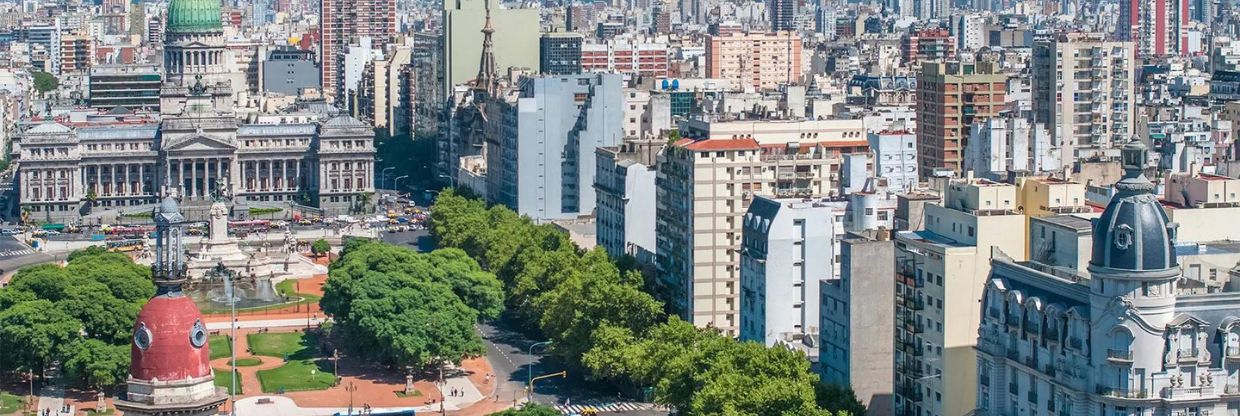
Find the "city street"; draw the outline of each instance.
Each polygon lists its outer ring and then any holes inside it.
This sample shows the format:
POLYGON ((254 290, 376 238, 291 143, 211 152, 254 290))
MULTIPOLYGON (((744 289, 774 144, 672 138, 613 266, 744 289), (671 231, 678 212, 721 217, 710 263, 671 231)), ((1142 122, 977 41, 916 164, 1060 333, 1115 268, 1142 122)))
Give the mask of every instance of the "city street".
MULTIPOLYGON (((534 363, 533 376, 537 376, 562 371, 541 353, 545 346, 539 346, 531 356, 528 348, 535 343, 520 334, 497 324, 483 323, 476 326, 484 341, 488 357, 499 382, 491 399, 524 401, 526 384, 529 376, 529 364, 534 363)), ((602 392, 589 389, 586 383, 582 382, 579 374, 566 379, 557 377, 537 381, 533 401, 540 404, 555 406, 563 411, 570 407, 580 407, 588 404, 593 407, 623 409, 628 410, 623 414, 666 415, 666 412, 652 410, 649 404, 634 402, 625 398, 618 398, 614 392, 602 392), (635 410, 642 413, 630 413, 635 410)))

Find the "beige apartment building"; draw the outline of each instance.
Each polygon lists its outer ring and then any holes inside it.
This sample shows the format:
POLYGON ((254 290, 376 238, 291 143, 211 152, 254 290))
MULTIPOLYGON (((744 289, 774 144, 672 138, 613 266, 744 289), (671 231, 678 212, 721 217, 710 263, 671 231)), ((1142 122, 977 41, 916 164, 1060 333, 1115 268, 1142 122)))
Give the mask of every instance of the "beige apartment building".
POLYGON ((1124 143, 1134 132, 1135 92, 1134 88, 1135 70, 1133 42, 1107 41, 1101 33, 1067 33, 1036 42, 1033 49, 1032 64, 1033 71, 1032 90, 1035 122, 1050 126, 1052 141, 1070 149, 1069 155, 1076 155, 1077 150, 1083 148, 1104 149, 1111 148, 1113 143, 1124 143))
POLYGON ((730 80, 741 86, 748 85, 759 91, 777 89, 780 85, 799 84, 802 74, 802 44, 799 35, 793 31, 783 31, 772 33, 736 33, 720 36, 707 36, 706 45, 706 78, 721 78, 730 80))
POLYGON ((1074 182, 1049 179, 1027 179, 1020 186, 980 179, 966 178, 948 182, 942 204, 932 203, 924 206, 924 230, 899 232, 895 240, 896 284, 895 345, 895 415, 969 415, 975 405, 977 377, 975 348, 981 313, 980 302, 990 270, 990 259, 995 248, 1021 262, 1028 254, 1027 220, 1032 215, 1051 215, 1057 212, 1084 212, 1084 185, 1074 182))
POLYGON ((818 198, 834 195, 843 155, 869 153, 861 121, 841 120, 832 122, 762 121, 719 122, 691 121, 681 124, 682 139, 666 148, 660 156, 656 181, 657 197, 656 241, 659 273, 664 298, 681 311, 684 317, 699 326, 713 326, 735 336, 739 328, 740 255, 743 217, 754 197, 758 195, 785 198, 818 198))

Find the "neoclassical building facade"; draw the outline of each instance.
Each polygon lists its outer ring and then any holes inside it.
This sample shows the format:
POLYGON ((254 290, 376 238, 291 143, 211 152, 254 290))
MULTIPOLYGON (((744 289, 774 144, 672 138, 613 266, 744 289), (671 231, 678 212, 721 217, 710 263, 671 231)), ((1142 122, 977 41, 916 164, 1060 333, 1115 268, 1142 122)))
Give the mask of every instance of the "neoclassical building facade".
POLYGON ((235 78, 230 55, 225 51, 218 0, 174 0, 170 6, 164 68, 166 83, 162 86, 160 114, 138 114, 115 110, 110 113, 93 115, 85 122, 53 117, 26 123, 14 144, 20 208, 28 219, 50 222, 74 222, 92 208, 121 209, 156 203, 164 193, 177 196, 188 216, 208 206, 221 185, 242 204, 253 206, 286 206, 291 203, 320 208, 328 215, 355 212, 374 189, 374 131, 364 123, 348 116, 288 117, 295 121, 272 124, 242 124, 233 109, 235 78))
POLYGON ((1121 149, 1126 176, 1116 185, 1117 193, 1100 217, 1093 221, 1091 247, 1079 247, 1091 254, 1087 271, 1037 262, 1019 262, 997 255, 985 290, 978 344, 977 415, 1178 416, 1236 415, 1240 410, 1240 293, 1233 291, 1202 293, 1179 289, 1186 282, 1178 263, 1175 241, 1177 228, 1153 194, 1154 186, 1141 172, 1148 162, 1147 149, 1136 140, 1121 149))

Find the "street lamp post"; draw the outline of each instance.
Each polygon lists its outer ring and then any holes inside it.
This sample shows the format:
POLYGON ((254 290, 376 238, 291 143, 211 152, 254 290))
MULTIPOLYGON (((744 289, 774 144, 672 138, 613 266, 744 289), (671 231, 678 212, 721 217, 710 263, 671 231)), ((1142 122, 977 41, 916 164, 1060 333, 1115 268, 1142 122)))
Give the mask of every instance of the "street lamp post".
POLYGON ((351 380, 345 388, 350 394, 349 398, 349 402, 348 415, 352 415, 353 405, 353 392, 357 391, 357 386, 351 380))
POLYGON ((393 165, 392 167, 388 167, 384 168, 381 171, 380 182, 380 186, 382 189, 382 185, 385 183, 386 173, 387 171, 395 168, 393 165))
MULTIPOLYGON (((531 345, 528 349, 528 354, 530 357, 530 362, 527 369, 528 370, 527 385, 532 386, 533 377, 532 372, 534 366, 534 362, 533 351, 536 347, 541 346, 545 346, 551 344, 551 341, 545 341, 543 342, 538 342, 531 345)), ((532 388, 527 388, 527 402, 532 402, 532 388)))
POLYGON ((394 184, 393 189, 397 194, 398 195, 400 194, 399 189, 399 181, 402 179, 407 178, 410 176, 408 175, 401 175, 403 176, 399 176, 394 179, 394 184))

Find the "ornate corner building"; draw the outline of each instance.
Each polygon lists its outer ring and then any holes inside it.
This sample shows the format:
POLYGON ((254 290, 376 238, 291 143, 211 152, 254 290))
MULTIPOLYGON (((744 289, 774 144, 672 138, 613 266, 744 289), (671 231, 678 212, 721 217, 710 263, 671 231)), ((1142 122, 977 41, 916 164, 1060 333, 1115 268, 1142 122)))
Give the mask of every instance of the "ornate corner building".
POLYGON ((29 122, 12 149, 17 165, 20 210, 32 220, 48 222, 75 222, 94 208, 125 210, 156 203, 158 194, 177 194, 187 216, 204 216, 217 184, 224 183, 243 205, 283 207, 294 204, 320 208, 325 215, 352 213, 374 187, 374 131, 361 121, 346 116, 294 114, 261 115, 254 124, 242 124, 232 109, 245 74, 234 70, 233 57, 225 47, 217 0, 175 0, 170 4, 164 58, 164 83, 160 91, 160 114, 135 113, 123 108, 87 116, 85 121, 68 118, 45 118, 29 122))
MULTIPOLYGON (((992 273, 985 288, 977 349, 977 415, 1094 415, 1098 416, 1213 415, 1236 414, 1240 406, 1240 293, 1233 290, 1206 291, 1192 290, 1193 280, 1182 277, 1177 257, 1184 254, 1175 244, 1177 228, 1154 195, 1154 185, 1141 173, 1148 160, 1148 149, 1135 140, 1121 150, 1126 176, 1116 185, 1117 193, 1100 216, 1078 234, 1092 246, 1080 245, 1079 252, 1090 259, 1087 271, 1037 261, 1018 262, 1000 255, 993 260, 992 273)), ((900 414, 920 414, 915 407, 900 414)))

